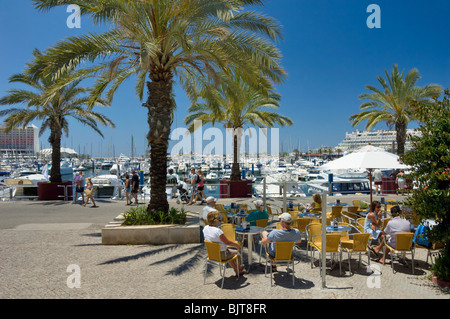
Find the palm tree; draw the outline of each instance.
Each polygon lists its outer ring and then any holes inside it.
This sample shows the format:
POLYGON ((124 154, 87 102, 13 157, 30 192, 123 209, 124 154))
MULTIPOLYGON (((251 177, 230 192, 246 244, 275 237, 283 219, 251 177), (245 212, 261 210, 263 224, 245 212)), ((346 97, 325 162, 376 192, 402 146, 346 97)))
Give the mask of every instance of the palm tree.
MULTIPOLYGON (((90 127, 101 136, 104 137, 98 128, 97 123, 114 127, 113 122, 103 115, 85 107, 89 99, 87 94, 90 90, 78 86, 81 79, 73 82, 67 86, 54 90, 55 82, 50 76, 39 78, 32 78, 24 72, 19 74, 12 75, 9 79, 9 83, 20 83, 30 86, 33 90, 17 89, 12 89, 7 91, 8 94, 0 99, 0 105, 5 105, 26 104, 26 108, 11 108, 0 111, 0 116, 8 116, 4 119, 6 132, 11 131, 12 128, 22 125, 24 127, 32 121, 41 119, 42 123, 39 134, 42 135, 47 128, 50 129, 49 143, 51 144, 52 150, 51 182, 61 182, 61 174, 60 167, 61 153, 60 149, 61 143, 61 139, 63 132, 67 136, 69 131, 68 118, 71 117, 90 127)), ((94 104, 99 105, 105 105, 104 101, 100 99, 94 104)), ((40 53, 35 50, 35 56, 40 53)))
POLYGON ((366 129, 370 129, 380 122, 384 122, 390 127, 394 126, 396 131, 397 153, 403 155, 406 138, 407 125, 410 121, 415 120, 414 109, 411 102, 416 101, 424 103, 432 103, 431 98, 441 95, 442 89, 439 85, 433 84, 426 85, 422 87, 415 86, 420 77, 417 69, 415 68, 409 71, 404 78, 403 70, 400 74, 397 65, 394 65, 390 76, 385 69, 386 80, 379 76, 377 78, 383 89, 379 89, 371 85, 366 85, 366 88, 373 92, 361 94, 359 99, 370 100, 360 105, 361 113, 350 115, 353 127, 367 119, 366 129))
MULTIPOLYGON (((36 71, 44 67, 44 72, 54 73, 69 67, 75 67, 84 62, 94 62, 91 67, 78 72, 77 76, 84 76, 89 72, 99 73, 91 95, 92 102, 106 90, 110 100, 123 81, 132 76, 136 77, 135 93, 142 101, 146 85, 148 90, 148 99, 142 106, 148 108, 148 119, 149 131, 147 137, 151 150, 150 161, 151 199, 148 208, 148 212, 162 211, 167 212, 169 208, 166 193, 167 151, 170 131, 175 104, 173 90, 176 80, 186 89, 186 78, 206 78, 212 82, 218 82, 222 73, 238 73, 250 83, 257 84, 257 75, 261 72, 276 83, 282 83, 285 73, 279 62, 281 55, 274 42, 281 38, 281 26, 271 18, 253 11, 244 11, 246 5, 262 5, 262 0, 60 0, 34 0, 36 8, 44 11, 54 7, 75 4, 80 6, 82 15, 89 15, 96 24, 104 22, 113 27, 104 33, 70 37, 47 50, 45 55, 36 66, 36 71)), ((197 81, 197 86, 202 86, 203 82, 197 81)), ((33 75, 38 73, 32 70, 33 75)))
POLYGON ((241 179, 238 157, 238 147, 241 129, 251 126, 257 126, 261 128, 270 128, 277 124, 281 126, 288 125, 292 125, 292 119, 267 109, 279 109, 280 94, 274 92, 270 82, 260 81, 266 86, 255 87, 250 85, 237 76, 233 76, 223 80, 219 89, 212 85, 206 86, 204 90, 197 94, 203 98, 202 102, 194 102, 189 108, 189 115, 185 117, 185 124, 189 125, 188 130, 191 131, 194 129, 194 121, 199 120, 204 124, 211 123, 213 126, 216 122, 223 123, 224 127, 233 129, 233 162, 230 180, 235 181, 241 179))

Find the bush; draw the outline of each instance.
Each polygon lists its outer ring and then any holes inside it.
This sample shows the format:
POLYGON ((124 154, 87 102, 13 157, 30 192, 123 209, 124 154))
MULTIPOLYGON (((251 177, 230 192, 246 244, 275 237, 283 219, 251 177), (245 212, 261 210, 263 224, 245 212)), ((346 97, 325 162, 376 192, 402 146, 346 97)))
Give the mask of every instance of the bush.
POLYGON ((450 154, 449 146, 450 142, 450 93, 447 89, 441 102, 434 98, 434 103, 418 103, 414 105, 416 114, 420 124, 419 130, 421 137, 412 137, 411 140, 414 150, 402 156, 403 163, 413 167, 411 175, 416 187, 405 204, 411 207, 420 219, 435 219, 439 224, 430 230, 429 237, 432 242, 441 243, 444 247, 442 254, 437 258, 432 271, 440 280, 449 280, 450 258, 450 154))
POLYGON ((125 226, 136 225, 150 225, 173 224, 186 224, 187 214, 183 208, 179 209, 173 208, 175 207, 170 208, 168 212, 157 212, 149 214, 147 211, 147 206, 141 205, 142 206, 133 207, 123 214, 124 220, 125 221, 121 224, 125 226))

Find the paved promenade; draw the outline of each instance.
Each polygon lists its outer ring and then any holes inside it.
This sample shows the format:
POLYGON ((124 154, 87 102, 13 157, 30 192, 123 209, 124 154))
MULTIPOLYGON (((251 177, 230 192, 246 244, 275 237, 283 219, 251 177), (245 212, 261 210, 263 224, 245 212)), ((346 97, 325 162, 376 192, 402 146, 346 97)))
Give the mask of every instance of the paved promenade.
MULTIPOLYGON (((434 286, 428 278, 430 266, 425 263, 426 252, 417 248, 415 274, 411 274, 411 268, 395 263, 396 274, 392 273, 390 264, 382 265, 372 260, 370 269, 366 268, 367 257, 363 257, 363 266, 358 269, 357 256, 353 257, 352 263, 353 275, 348 272, 347 254, 343 254, 343 275, 339 276, 339 266, 327 271, 326 288, 323 288, 317 261, 311 269, 309 258, 306 254, 305 245, 295 252, 295 284, 293 288, 290 276, 281 265, 274 277, 274 286, 270 287, 270 278, 264 275, 264 264, 258 264, 259 252, 253 254, 256 264, 249 273, 237 279, 231 268, 227 268, 224 289, 220 289, 221 278, 217 267, 212 267, 205 286, 203 282, 203 275, 206 252, 203 244, 169 245, 154 246, 150 245, 136 245, 106 246, 101 244, 101 229, 114 218, 126 210, 125 201, 98 201, 96 209, 66 202, 8 201, 0 203, 0 299, 25 299, 32 298, 55 299, 127 298, 184 299, 191 301, 209 299, 395 299, 449 299, 449 292, 434 286)), ((201 211, 204 205, 184 206, 194 214, 201 211)), ((352 197, 340 197, 342 202, 351 202, 352 197)), ((223 199, 218 202, 230 203, 237 200, 223 199)), ((368 201, 368 196, 354 197, 368 201)), ((300 198, 301 202, 308 202, 312 199, 300 198)), ((248 254, 244 248, 244 261, 248 254)), ((251 203, 252 199, 247 199, 243 202, 251 203)), ((171 200, 171 205, 177 206, 176 202, 171 200)), ((335 201, 330 196, 328 202, 335 201)))

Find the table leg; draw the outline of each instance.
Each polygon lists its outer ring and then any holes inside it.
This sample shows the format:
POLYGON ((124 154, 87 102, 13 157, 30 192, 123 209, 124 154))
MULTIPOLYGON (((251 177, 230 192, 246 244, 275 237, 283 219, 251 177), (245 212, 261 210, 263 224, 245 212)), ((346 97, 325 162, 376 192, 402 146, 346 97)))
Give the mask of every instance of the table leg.
POLYGON ((247 273, 249 273, 252 262, 252 257, 253 245, 253 241, 252 237, 254 236, 248 236, 248 268, 247 273))

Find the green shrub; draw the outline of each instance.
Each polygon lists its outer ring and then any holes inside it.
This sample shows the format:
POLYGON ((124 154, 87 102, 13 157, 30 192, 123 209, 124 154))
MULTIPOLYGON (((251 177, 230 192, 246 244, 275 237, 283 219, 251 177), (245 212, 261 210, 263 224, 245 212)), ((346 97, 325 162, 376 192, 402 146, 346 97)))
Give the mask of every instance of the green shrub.
POLYGON ((187 214, 183 208, 179 209, 173 207, 167 212, 157 212, 149 214, 147 211, 147 206, 141 205, 142 206, 133 207, 131 208, 123 214, 124 220, 125 221, 121 224, 125 226, 136 225, 150 225, 173 224, 186 224, 187 214))

